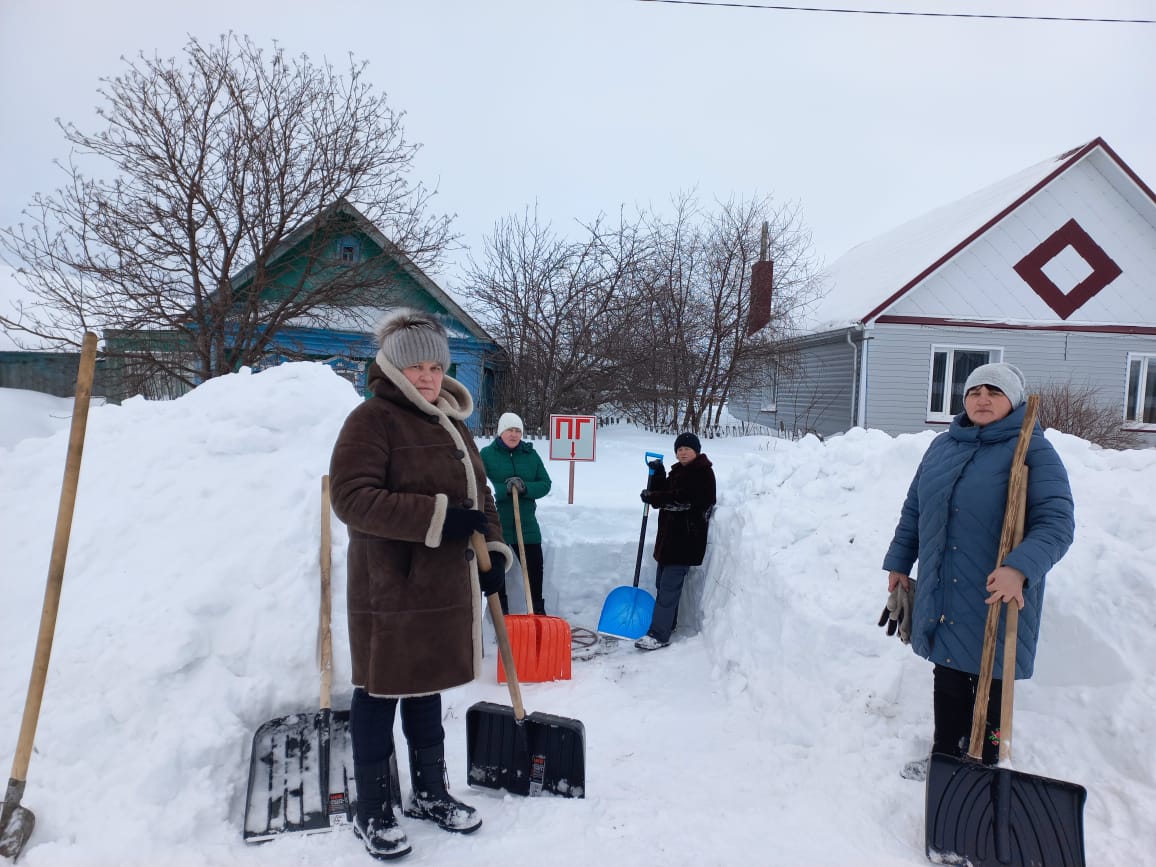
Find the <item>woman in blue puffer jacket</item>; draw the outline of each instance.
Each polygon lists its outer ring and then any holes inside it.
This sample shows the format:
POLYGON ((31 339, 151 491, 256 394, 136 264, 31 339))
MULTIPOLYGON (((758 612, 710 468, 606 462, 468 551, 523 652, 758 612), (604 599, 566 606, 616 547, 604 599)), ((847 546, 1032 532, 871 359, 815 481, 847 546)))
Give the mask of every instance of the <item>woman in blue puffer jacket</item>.
MULTIPOLYGON (((965 382, 964 411, 929 445, 912 482, 882 568, 888 571, 888 590, 915 588, 909 627, 912 650, 934 663, 933 684, 934 733, 932 751, 959 756, 967 753, 988 605, 1013 601, 1020 609, 1016 658, 1016 679, 1031 678, 1041 619, 1046 574, 1063 556, 1074 539, 1074 506, 1065 466, 1037 422, 1027 451, 1028 485, 1024 538, 995 569, 1004 516, 1011 461, 1026 412, 1024 375, 1011 364, 997 363, 977 367, 965 382), (919 562, 919 581, 908 578, 915 560, 919 562)), ((998 762, 1001 682, 992 680, 983 757, 986 765, 998 762)), ((1003 631, 1001 622, 995 666, 997 676, 1002 670, 1003 631)), ((919 776, 909 764, 904 776, 919 776)))

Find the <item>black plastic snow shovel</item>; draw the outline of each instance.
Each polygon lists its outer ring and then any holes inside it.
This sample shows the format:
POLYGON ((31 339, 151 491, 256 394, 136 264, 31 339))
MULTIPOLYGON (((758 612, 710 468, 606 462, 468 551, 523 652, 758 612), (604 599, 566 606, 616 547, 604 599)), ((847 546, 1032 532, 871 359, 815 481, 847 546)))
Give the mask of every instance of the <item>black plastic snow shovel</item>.
POLYGON ((46 681, 62 587, 76 497, 96 360, 97 336, 90 332, 83 338, 65 468, 37 641, 24 711, 11 773, 0 814, 0 857, 16 861, 26 846, 35 825, 35 816, 31 810, 21 805, 46 681))
MULTIPOLYGON (((1084 867, 1083 809, 1087 791, 1079 785, 1011 770, 1005 763, 1010 757, 1018 610, 1014 604, 989 605, 968 755, 964 758, 938 753, 931 754, 926 787, 925 842, 927 858, 937 863, 969 864, 973 867, 1084 867), (1001 611, 1006 606, 1000 735, 1000 767, 987 767, 980 763, 1001 611)), ((1022 539, 1026 508, 1027 470, 1024 460, 1036 416, 1038 396, 1031 395, 1012 464, 997 566, 1022 539)))
MULTIPOLYGON (((328 475, 322 478, 320 567, 321 583, 318 646, 321 679, 320 708, 267 721, 256 730, 252 747, 243 835, 245 842, 259 843, 290 833, 322 833, 352 822, 356 802, 349 710, 333 711, 331 707, 332 658, 331 623, 331 513, 328 475)), ((392 779, 396 804, 401 802, 394 757, 392 779)))
MULTIPOLYGON (((584 725, 578 720, 536 712, 527 715, 523 706, 515 662, 497 594, 488 596, 488 605, 505 671, 513 708, 489 702, 477 702, 467 711, 467 780, 470 785, 507 791, 515 795, 536 796, 546 792, 569 798, 583 798, 585 794, 585 758, 584 725)), ((481 536, 475 532, 472 543, 481 571, 490 569, 489 553, 481 536)))

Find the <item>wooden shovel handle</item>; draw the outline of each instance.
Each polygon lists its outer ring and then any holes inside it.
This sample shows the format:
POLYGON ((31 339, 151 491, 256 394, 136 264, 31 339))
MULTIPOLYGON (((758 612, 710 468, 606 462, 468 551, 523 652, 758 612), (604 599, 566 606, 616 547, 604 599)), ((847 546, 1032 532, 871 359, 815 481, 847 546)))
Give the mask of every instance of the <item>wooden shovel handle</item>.
POLYGON ((48 670, 73 518, 95 368, 97 336, 90 332, 84 335, 80 359, 68 449, 37 642, 25 706, 10 778, 22 783, 26 778, 48 670))
MULTIPOLYGON (((1024 419, 1011 463, 1005 512, 996 566, 1002 565, 1005 557, 1022 540, 1027 481, 1026 455, 1034 428, 1039 404, 1039 395, 1032 395, 1028 397, 1024 419)), ((979 676, 974 706, 968 756, 977 761, 982 760, 982 747, 994 667, 998 626, 1004 604, 992 603, 988 608, 979 676)), ((1001 704, 1001 717, 1005 706, 1001 704)), ((1001 728, 1005 722, 1001 719, 1001 728)))
POLYGON ((321 678, 320 697, 320 706, 322 710, 331 709, 332 667, 331 606, 331 506, 330 479, 328 475, 323 475, 321 481, 320 553, 319 558, 321 585, 318 643, 319 651, 319 666, 321 678))
POLYGON ((517 541, 519 550, 521 570, 523 579, 526 604, 528 614, 534 614, 532 599, 532 593, 528 575, 527 560, 525 549, 522 525, 520 514, 519 494, 516 487, 511 489, 517 541))
MULTIPOLYGON (((524 719, 525 713, 509 638, 498 594, 494 593, 487 596, 487 603, 495 631, 506 676, 507 684, 514 710, 515 719, 520 722, 524 719)), ((484 537, 479 532, 471 535, 471 543, 478 561, 478 570, 487 571, 491 568, 491 561, 484 537)))
MULTIPOLYGON (((1002 761, 1010 760, 1013 731, 1013 714, 1016 659, 1018 636, 1018 605, 1010 604, 1006 606, 1001 700, 999 760, 1002 761)), ((1023 479, 1020 489, 1020 507, 1018 511, 1014 545, 1018 545, 1023 539, 1025 522, 1028 468, 1024 465, 1023 470, 1023 479)))

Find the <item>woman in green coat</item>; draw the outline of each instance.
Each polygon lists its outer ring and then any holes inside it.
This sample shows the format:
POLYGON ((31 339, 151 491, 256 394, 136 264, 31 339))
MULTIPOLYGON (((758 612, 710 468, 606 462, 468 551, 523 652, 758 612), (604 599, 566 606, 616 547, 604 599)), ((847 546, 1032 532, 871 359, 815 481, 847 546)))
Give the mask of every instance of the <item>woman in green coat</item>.
MULTIPOLYGON (((522 440, 523 424, 519 416, 507 411, 499 419, 498 434, 492 443, 480 450, 486 473, 495 490, 495 500, 500 518, 504 540, 516 552, 517 538, 512 491, 517 490, 529 583, 532 596, 533 613, 544 616, 542 535, 535 516, 537 500, 550 492, 551 480, 532 444, 522 440)), ((507 594, 504 587, 498 591, 503 612, 509 611, 507 594)))

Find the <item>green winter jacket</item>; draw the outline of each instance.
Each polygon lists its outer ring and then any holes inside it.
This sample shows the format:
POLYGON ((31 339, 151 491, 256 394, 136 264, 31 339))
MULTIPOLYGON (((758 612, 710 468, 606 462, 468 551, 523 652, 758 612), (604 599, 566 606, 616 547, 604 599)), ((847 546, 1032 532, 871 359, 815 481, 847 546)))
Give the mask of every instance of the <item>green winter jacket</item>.
POLYGON ((512 497, 506 490, 506 479, 516 475, 525 482, 527 489, 525 494, 518 494, 524 543, 539 545, 542 541, 541 531, 535 516, 536 500, 548 494, 551 488, 551 480, 541 460, 530 442, 524 440, 512 451, 498 437, 491 444, 480 450, 487 476, 495 490, 494 496, 501 522, 504 540, 516 551, 517 539, 512 497))

